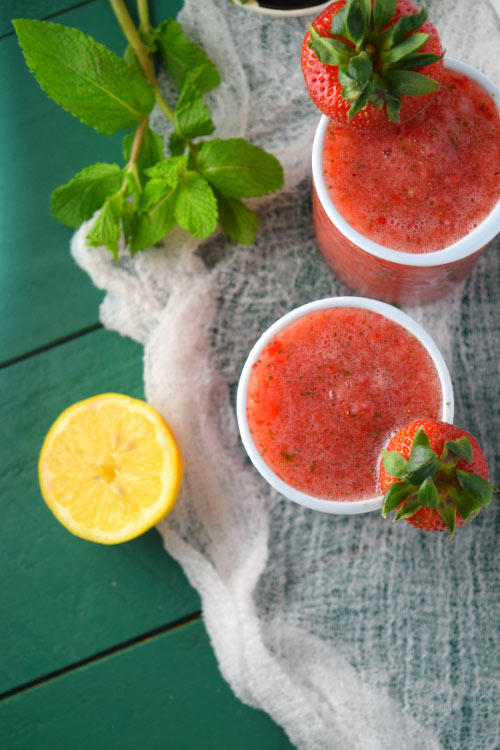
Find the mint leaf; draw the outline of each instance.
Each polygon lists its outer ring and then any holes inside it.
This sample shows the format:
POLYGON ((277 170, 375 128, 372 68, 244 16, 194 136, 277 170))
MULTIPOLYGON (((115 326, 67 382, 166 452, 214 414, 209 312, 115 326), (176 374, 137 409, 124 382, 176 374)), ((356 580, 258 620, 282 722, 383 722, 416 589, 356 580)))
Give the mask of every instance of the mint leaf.
MULTIPOLYGON (((163 159, 163 137, 148 128, 147 129, 143 138, 137 164, 138 169, 140 173, 157 163, 159 160, 163 159)), ((125 136, 122 143, 122 148, 124 159, 128 162, 130 158, 132 146, 135 134, 131 133, 125 136)))
POLYGON ((238 198, 259 196, 279 189, 283 183, 283 171, 281 165, 275 157, 259 148, 250 144, 243 139, 236 138, 225 140, 215 139, 205 142, 201 145, 197 160, 198 168, 201 174, 225 196, 238 198))
POLYGON ((121 217, 124 201, 123 194, 119 193, 106 201, 91 231, 87 236, 87 241, 89 245, 96 246, 105 246, 112 252, 115 259, 118 260, 118 241, 121 229, 121 217))
POLYGON ((122 214, 121 219, 125 242, 127 246, 130 245, 132 233, 132 222, 136 216, 136 211, 132 203, 128 201, 124 201, 122 209, 122 214))
POLYGON ((185 152, 186 148, 186 142, 184 138, 177 134, 178 133, 173 132, 170 137, 168 147, 170 152, 172 156, 177 156, 181 155, 185 152))
POLYGON ((174 117, 174 121, 176 132, 183 137, 190 139, 198 136, 209 135, 214 131, 215 127, 211 119, 209 108, 204 103, 201 94, 190 78, 189 73, 185 81, 175 108, 174 117))
POLYGON ((172 157, 162 160, 145 172, 150 178, 146 184, 143 191, 140 195, 138 205, 139 210, 147 210, 153 206, 178 185, 180 175, 186 167, 188 159, 187 155, 180 157, 172 157))
POLYGON ((162 179, 152 179, 147 182, 139 196, 138 203, 138 209, 140 212, 147 211, 160 201, 164 197, 166 193, 170 192, 175 186, 169 185, 167 181, 162 179))
POLYGON ((123 55, 123 59, 127 62, 127 64, 135 69, 142 74, 142 70, 138 59, 130 44, 127 46, 123 55))
POLYGON ((180 173, 187 167, 188 160, 188 156, 182 156, 178 157, 171 157, 165 158, 159 161, 154 165, 150 167, 146 170, 146 174, 151 178, 164 180, 173 187, 177 185, 180 173))
POLYGON ((182 89, 188 72, 196 71, 192 80, 201 93, 206 93, 220 84, 220 76, 215 66, 203 50, 193 43, 185 36, 181 24, 171 18, 164 21, 155 32, 159 50, 166 68, 172 77, 179 91, 182 89))
POLYGON ((249 245, 253 244, 259 223, 257 215, 252 211, 239 199, 223 196, 219 191, 214 190, 217 200, 220 225, 225 234, 229 236, 232 240, 241 244, 249 245))
POLYGON ((29 68, 35 75, 42 89, 63 108, 100 132, 110 134, 119 128, 130 128, 150 112, 154 103, 154 93, 151 86, 140 72, 91 37, 76 29, 45 21, 18 19, 13 22, 29 68))
POLYGON ((167 188, 160 200, 146 213, 140 213, 135 215, 132 220, 130 232, 131 232, 130 248, 132 254, 145 249, 161 241, 165 235, 173 229, 176 224, 176 219, 174 213, 176 198, 176 190, 172 188, 167 188))
POLYGON ((102 207, 105 200, 119 190, 123 181, 123 170, 116 164, 98 163, 85 168, 78 173, 66 184, 56 189, 51 195, 51 210, 55 218, 64 224, 76 229, 85 221, 91 218, 95 211, 102 207))
POLYGON ((203 177, 194 171, 185 171, 182 176, 176 191, 175 209, 174 210, 177 223, 196 237, 205 238, 214 232, 217 227, 218 217, 217 202, 212 189, 203 177))

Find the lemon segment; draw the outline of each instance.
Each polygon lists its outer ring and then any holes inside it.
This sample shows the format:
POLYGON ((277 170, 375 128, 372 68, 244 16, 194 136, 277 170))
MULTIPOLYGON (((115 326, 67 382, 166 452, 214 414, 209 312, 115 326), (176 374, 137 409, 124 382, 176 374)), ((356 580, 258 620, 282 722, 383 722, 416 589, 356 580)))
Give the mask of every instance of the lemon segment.
POLYGON ((107 393, 73 404, 60 415, 49 430, 41 450, 39 462, 39 479, 42 496, 58 520, 72 533, 85 539, 106 544, 114 544, 134 538, 149 529, 171 510, 176 500, 182 477, 182 458, 172 433, 162 417, 147 403, 119 394, 107 393))

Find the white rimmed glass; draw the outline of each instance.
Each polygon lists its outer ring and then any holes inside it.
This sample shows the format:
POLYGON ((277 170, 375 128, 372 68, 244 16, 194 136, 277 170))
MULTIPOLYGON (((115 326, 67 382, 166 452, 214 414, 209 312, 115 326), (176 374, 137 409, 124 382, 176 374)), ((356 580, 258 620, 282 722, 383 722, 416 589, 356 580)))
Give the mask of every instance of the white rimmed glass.
POLYGON ((425 348, 433 361, 441 386, 443 406, 441 420, 449 423, 453 423, 454 409, 454 400, 451 379, 447 366, 437 346, 424 329, 412 318, 397 308, 374 299, 346 296, 319 300, 306 304, 291 311, 278 320, 263 333, 252 349, 243 368, 240 378, 237 395, 237 420, 243 444, 254 466, 268 483, 284 496, 293 501, 308 508, 331 514, 356 514, 381 509, 382 495, 358 501, 336 501, 317 498, 294 488, 278 477, 262 458, 255 445, 248 426, 246 407, 248 386, 252 368, 263 350, 275 336, 292 322, 314 311, 337 307, 348 307, 369 310, 384 316, 409 331, 425 348))
POLYGON ((303 7, 286 9, 262 7, 256 0, 247 0, 247 2, 242 2, 242 0, 233 0, 234 4, 247 10, 253 11, 260 14, 277 17, 299 17, 307 15, 317 14, 329 5, 332 1, 325 2, 312 5, 309 7, 303 7))
MULTIPOLYGON (((314 225, 319 248, 335 275, 358 293, 374 296, 385 301, 406 304, 418 304, 442 297, 467 275, 488 244, 500 232, 500 201, 484 221, 466 236, 444 249, 429 253, 406 253, 385 247, 368 239, 358 232, 344 219, 330 198, 323 174, 323 144, 329 121, 327 117, 323 115, 317 129, 312 149, 313 197, 314 225)), ((446 58, 445 66, 475 81, 492 95, 500 109, 500 88, 489 80, 486 76, 463 62, 446 58)))

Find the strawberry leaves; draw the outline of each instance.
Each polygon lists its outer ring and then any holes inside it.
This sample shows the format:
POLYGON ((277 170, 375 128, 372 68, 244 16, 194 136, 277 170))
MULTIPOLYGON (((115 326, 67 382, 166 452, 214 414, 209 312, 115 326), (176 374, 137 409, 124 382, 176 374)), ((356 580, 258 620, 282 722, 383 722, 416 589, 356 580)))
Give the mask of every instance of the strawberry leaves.
POLYGON ((129 43, 123 59, 81 31, 52 23, 19 19, 14 24, 28 65, 47 94, 66 110, 100 132, 107 134, 119 129, 135 128, 123 139, 124 166, 98 163, 83 169, 67 183, 54 191, 51 201, 52 212, 57 219, 75 229, 96 215, 94 224, 87 237, 88 245, 105 245, 118 260, 119 237, 123 235, 132 255, 157 243, 177 225, 202 239, 211 235, 219 226, 234 241, 252 245, 258 226, 258 217, 240 199, 260 196, 280 189, 283 183, 283 170, 275 157, 241 139, 199 140, 212 134, 215 127, 202 96, 220 84, 220 76, 214 64, 203 50, 189 40, 177 20, 167 19, 155 30, 148 25, 136 29, 123 2, 116 0, 113 9, 129 43), (158 53, 179 92, 173 108, 166 102, 158 86, 151 57, 158 53), (149 115, 155 101, 171 123, 173 131, 168 142, 170 156, 165 157, 163 139, 149 128, 149 115))
POLYGON ((440 457, 430 448, 430 440, 421 426, 414 437, 410 455, 408 461, 397 451, 383 451, 382 458, 386 474, 399 480, 390 486, 384 496, 382 504, 382 514, 385 518, 390 511, 397 510, 393 521, 413 517, 423 506, 434 509, 446 525, 452 538, 455 532, 458 512, 464 521, 468 521, 479 513, 482 507, 490 504, 494 492, 499 491, 485 479, 464 469, 457 468, 458 461, 473 464, 473 453, 471 444, 467 437, 446 441, 440 457))
POLYGON ((396 0, 374 0, 373 9, 370 0, 349 0, 341 10, 332 16, 330 31, 333 37, 322 37, 312 24, 308 28, 310 39, 308 45, 322 64, 338 66, 338 79, 342 87, 341 96, 351 103, 348 113, 349 120, 368 105, 385 107, 388 121, 399 122, 402 96, 421 96, 436 92, 440 85, 430 77, 414 72, 414 70, 438 62, 443 56, 420 52, 431 36, 425 33, 417 33, 428 17, 425 9, 413 14, 403 16, 396 22, 388 26, 396 11, 396 0))
POLYGON ((396 6, 396 0, 375 0, 373 7, 373 27, 374 31, 379 32, 389 23, 395 14, 396 6))

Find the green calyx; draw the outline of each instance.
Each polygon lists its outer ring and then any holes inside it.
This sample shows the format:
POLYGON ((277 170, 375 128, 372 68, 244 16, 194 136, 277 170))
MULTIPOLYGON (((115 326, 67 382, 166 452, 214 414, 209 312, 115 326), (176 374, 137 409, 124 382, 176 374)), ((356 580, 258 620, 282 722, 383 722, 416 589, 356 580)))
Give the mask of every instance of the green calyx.
POLYGON ((342 88, 341 95, 351 103, 348 114, 349 120, 369 104, 381 109, 385 106, 388 120, 397 123, 400 119, 402 96, 419 96, 437 91, 440 85, 433 79, 414 70, 441 60, 443 56, 419 52, 431 35, 417 32, 427 19, 427 11, 423 8, 417 13, 403 16, 396 22, 388 26, 396 11, 396 0, 374 0, 373 7, 371 0, 348 0, 345 6, 332 17, 331 32, 335 38, 322 37, 312 25, 308 27, 310 38, 308 45, 323 64, 338 66, 338 78, 342 88))
POLYGON ((385 494, 382 505, 382 515, 386 518, 388 513, 398 508, 393 521, 411 517, 424 506, 435 509, 450 532, 450 540, 454 535, 456 526, 457 510, 462 519, 466 522, 477 516, 482 507, 490 504, 493 493, 499 490, 478 475, 457 468, 457 462, 461 459, 472 465, 473 457, 472 447, 468 438, 462 437, 453 441, 446 441, 440 457, 430 448, 430 441, 423 428, 419 428, 414 439, 410 456, 408 460, 396 452, 383 450, 383 462, 386 473, 390 476, 402 480, 391 485, 385 494))

